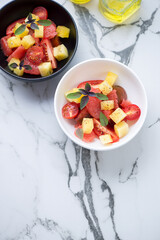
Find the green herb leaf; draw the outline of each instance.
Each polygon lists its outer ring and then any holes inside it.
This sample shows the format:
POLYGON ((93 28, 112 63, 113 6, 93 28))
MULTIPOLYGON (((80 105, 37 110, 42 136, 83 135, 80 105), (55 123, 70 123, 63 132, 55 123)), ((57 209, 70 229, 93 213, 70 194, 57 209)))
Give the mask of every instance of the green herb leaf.
POLYGON ((15 69, 19 66, 15 63, 12 63, 8 66, 11 68, 15 69))
POLYGON ((106 116, 101 112, 100 113, 100 121, 101 125, 105 127, 106 126, 108 125, 108 120, 106 116))
POLYGON ((88 92, 87 91, 83 89, 79 89, 79 92, 84 95, 88 95, 88 92))
POLYGON ((95 96, 96 97, 101 100, 108 100, 108 97, 105 95, 100 93, 96 93, 95 96))
POLYGON ((83 135, 84 136, 82 128, 77 128, 75 132, 75 133, 78 138, 83 139, 83 135))
POLYGON ((89 92, 88 95, 92 97, 96 97, 96 93, 92 92, 89 92))
POLYGON ((51 21, 47 19, 48 20, 41 20, 37 21, 40 25, 45 26, 49 26, 53 23, 51 21))
POLYGON ((24 65, 23 67, 27 70, 31 70, 33 68, 29 65, 24 65))
POLYGON ((26 26, 27 25, 23 24, 18 28, 16 29, 15 34, 15 35, 19 35, 25 31, 26 27, 26 26))
POLYGON ((73 92, 75 93, 71 93, 66 96, 68 99, 75 99, 79 98, 82 94, 79 92, 73 92))
POLYGON ((87 104, 89 100, 89 97, 87 96, 83 96, 85 97, 82 97, 80 104, 80 109, 82 110, 87 104))
POLYGON ((91 89, 91 87, 89 83, 86 83, 85 86, 85 90, 89 92, 91 89))
POLYGON ((32 21, 32 13, 29 13, 27 17, 28 21, 32 21))

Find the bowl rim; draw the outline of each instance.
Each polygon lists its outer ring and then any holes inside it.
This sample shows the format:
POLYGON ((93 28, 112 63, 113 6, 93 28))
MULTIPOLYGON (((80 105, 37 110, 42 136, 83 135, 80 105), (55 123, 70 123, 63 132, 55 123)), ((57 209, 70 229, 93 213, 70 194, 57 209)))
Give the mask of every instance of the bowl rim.
MULTIPOLYGON (((57 2, 53 0, 48 0, 49 2, 53 2, 64 9, 70 17, 71 18, 75 28, 76 36, 76 41, 74 50, 72 55, 65 65, 57 71, 52 73, 51 75, 43 77, 28 78, 21 77, 12 73, 13 72, 8 72, 7 70, 0 66, 0 69, 8 75, 13 78, 20 81, 27 82, 33 82, 31 83, 42 82, 48 80, 55 77, 58 73, 62 71, 68 66, 75 55, 75 54, 77 50, 79 40, 78 29, 78 28, 74 19, 71 14, 64 6, 57 2)), ((18 0, 12 0, 0 8, 0 11, 4 9, 8 6, 12 4, 18 0)))
POLYGON ((146 119, 148 108, 148 104, 146 91, 143 84, 138 76, 131 68, 124 64, 116 60, 115 60, 108 58, 93 58, 81 62, 77 64, 67 71, 60 80, 57 86, 54 97, 54 110, 56 117, 57 120, 62 130, 68 138, 69 138, 78 145, 87 149, 97 151, 109 151, 117 149, 129 143, 139 132, 144 124, 144 123, 146 119), (129 71, 138 81, 142 89, 144 98, 145 106, 144 108, 145 110, 142 117, 141 118, 141 124, 137 127, 135 132, 134 133, 131 138, 130 138, 126 141, 116 145, 117 144, 113 144, 109 146, 106 146, 106 148, 102 145, 103 148, 102 149, 89 146, 87 148, 87 143, 83 141, 77 141, 80 139, 73 138, 72 135, 70 135, 61 122, 58 116, 58 108, 57 99, 59 90, 61 87, 61 86, 65 80, 66 76, 70 74, 71 71, 79 67, 80 66, 90 62, 94 62, 96 61, 109 62, 120 65, 129 71))

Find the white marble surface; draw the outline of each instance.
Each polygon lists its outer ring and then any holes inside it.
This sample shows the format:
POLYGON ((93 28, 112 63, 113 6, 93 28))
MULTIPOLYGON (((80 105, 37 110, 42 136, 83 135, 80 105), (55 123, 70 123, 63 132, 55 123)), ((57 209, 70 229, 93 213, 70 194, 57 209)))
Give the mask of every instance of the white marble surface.
MULTIPOLYGON (((98 0, 94 0, 82 6, 78 6, 66 0, 57 0, 74 16, 79 32, 79 46, 75 56, 68 68, 83 60, 96 57, 108 57, 122 62, 130 66, 141 78, 147 93, 149 105, 147 119, 141 132, 128 144, 120 149, 108 152, 94 152, 81 148, 68 140, 61 130, 55 118, 53 106, 54 92, 59 80, 66 70, 54 80, 43 83, 33 84, 22 83, 18 81, 13 81, 0 72, 0 240, 116 240, 160 240, 160 234, 160 149, 159 145, 160 125, 160 109, 158 105, 160 99, 160 0, 143 0, 140 11, 126 24, 117 26, 107 21, 98 11, 98 0)), ((0 2, 0 7, 9 1, 4 0, 0 2)))

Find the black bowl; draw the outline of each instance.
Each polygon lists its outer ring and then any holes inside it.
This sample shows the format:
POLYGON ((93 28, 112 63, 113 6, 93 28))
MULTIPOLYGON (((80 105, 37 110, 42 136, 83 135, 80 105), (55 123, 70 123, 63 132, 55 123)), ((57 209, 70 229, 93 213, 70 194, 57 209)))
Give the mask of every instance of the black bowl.
POLYGON ((7 26, 18 19, 26 17, 29 13, 33 11, 34 8, 38 6, 42 6, 46 8, 48 12, 48 18, 52 20, 53 20, 56 25, 63 25, 69 28, 70 28, 70 37, 68 38, 61 38, 61 42, 66 46, 68 50, 69 56, 68 58, 58 62, 58 66, 57 69, 54 69, 54 73, 48 76, 44 77, 28 74, 25 73, 22 78, 16 75, 8 68, 8 64, 6 60, 7 57, 3 54, 2 50, 0 48, 0 68, 6 73, 15 79, 23 81, 31 82, 35 82, 44 81, 49 79, 52 78, 63 70, 69 63, 72 59, 76 51, 78 42, 78 33, 76 25, 74 20, 69 12, 61 5, 56 2, 49 0, 14 0, 0 9, 0 20, 1 24, 0 33, 0 38, 1 38, 6 35, 6 30, 7 26))

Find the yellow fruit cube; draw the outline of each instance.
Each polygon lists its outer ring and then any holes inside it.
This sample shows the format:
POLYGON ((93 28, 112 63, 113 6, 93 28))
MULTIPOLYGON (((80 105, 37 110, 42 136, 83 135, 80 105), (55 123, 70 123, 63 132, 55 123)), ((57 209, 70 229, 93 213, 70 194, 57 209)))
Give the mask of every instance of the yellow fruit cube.
MULTIPOLYGON (((24 32, 18 35, 18 37, 22 38, 27 35, 28 35, 29 31, 30 30, 26 27, 24 32)), ((14 34, 16 30, 21 26, 23 25, 19 23, 16 23, 16 24, 13 31, 14 31, 14 34)))
POLYGON ((110 110, 114 109, 114 100, 104 100, 106 101, 102 101, 101 104, 101 110, 110 110))
POLYGON ((82 94, 79 98, 73 99, 67 98, 67 96, 68 94, 78 92, 78 88, 74 88, 71 90, 66 92, 65 95, 66 99, 70 102, 80 103, 81 102, 81 98, 85 95, 82 94))
POLYGON ((118 75, 112 72, 108 72, 107 76, 106 76, 105 80, 110 86, 114 86, 113 85, 118 77, 118 75))
POLYGON ((105 81, 102 82, 102 83, 98 85, 98 87, 104 95, 106 95, 110 92, 112 91, 112 87, 105 81))
POLYGON ((26 49, 27 49, 34 45, 35 43, 35 39, 30 35, 26 35, 28 36, 24 36, 21 42, 22 46, 26 49))
POLYGON ((44 26, 40 25, 38 25, 39 29, 35 29, 34 31, 36 39, 37 38, 43 38, 44 34, 44 26))
POLYGON ((124 121, 120 122, 119 123, 114 125, 114 129, 117 136, 120 138, 125 137, 123 136, 127 135, 128 131, 129 131, 129 127, 127 123, 124 121))
POLYGON ((70 30, 70 29, 64 26, 57 26, 56 32, 57 30, 57 36, 58 36, 62 38, 69 38, 70 30))
POLYGON ((20 64, 20 60, 16 58, 12 58, 8 64, 8 66, 13 72, 14 69, 10 66, 12 63, 16 63, 18 66, 20 64))
POLYGON ((83 118, 82 125, 82 127, 83 133, 90 134, 92 131, 94 127, 93 120, 92 118, 83 118))
POLYGON ((9 38, 8 37, 7 41, 9 48, 15 48, 20 46, 21 44, 21 40, 19 36, 13 36, 9 38))
POLYGON ((113 142, 113 140, 110 134, 107 134, 99 136, 99 140, 100 138, 101 143, 105 145, 113 142))
POLYGON ((60 44, 62 45, 58 45, 58 46, 53 48, 53 53, 55 58, 59 61, 63 60, 68 57, 68 51, 64 44, 60 44))
POLYGON ((38 66, 41 76, 47 76, 53 73, 53 71, 52 67, 51 62, 44 62, 42 63, 38 66))
POLYGON ((24 72, 24 68, 22 66, 22 69, 17 68, 13 70, 14 73, 19 76, 22 76, 24 72))
POLYGON ((116 124, 120 122, 127 116, 125 112, 120 108, 117 108, 113 113, 109 115, 110 117, 116 124))

